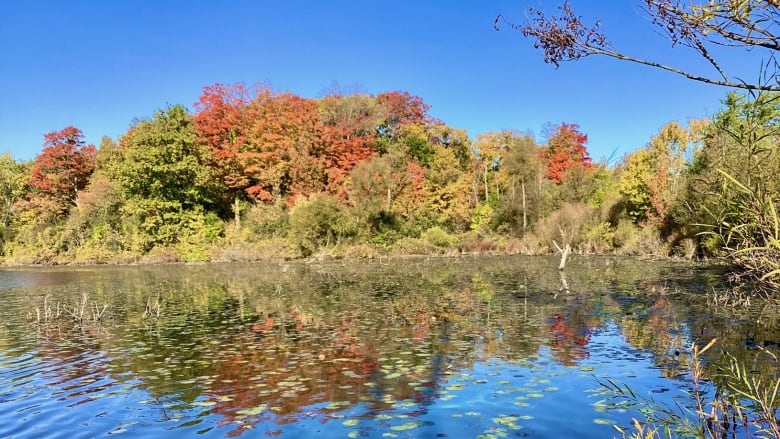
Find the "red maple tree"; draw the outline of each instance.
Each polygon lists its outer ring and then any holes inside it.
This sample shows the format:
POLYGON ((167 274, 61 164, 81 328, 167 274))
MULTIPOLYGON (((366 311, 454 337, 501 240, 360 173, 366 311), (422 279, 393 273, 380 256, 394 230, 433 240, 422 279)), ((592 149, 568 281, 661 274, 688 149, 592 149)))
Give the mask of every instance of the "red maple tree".
POLYGON ((41 195, 56 201, 60 213, 65 212, 72 206, 76 204, 77 193, 86 186, 95 167, 96 149, 94 145, 87 145, 83 139, 83 134, 81 130, 72 126, 68 126, 59 131, 54 131, 44 135, 43 151, 36 158, 31 168, 30 185, 41 195))
MULTIPOLYGON (((210 164, 224 185, 233 192, 234 196, 241 192, 249 186, 249 180, 245 173, 245 165, 241 158, 241 151, 245 148, 250 121, 246 118, 246 110, 251 100, 250 91, 242 84, 229 85, 216 84, 204 87, 203 93, 195 104, 196 112, 193 118, 195 127, 198 133, 198 141, 208 147, 210 164)), ((271 93, 266 89, 258 89, 256 94, 261 95, 271 93)))
POLYGON ((571 170, 578 168, 592 169, 594 166, 591 158, 585 146, 588 139, 587 135, 580 132, 578 125, 574 124, 563 123, 553 128, 552 134, 548 138, 546 147, 542 149, 542 154, 547 163, 547 167, 545 175, 548 179, 559 185, 565 181, 571 170))
POLYGON ((429 125, 441 124, 441 122, 431 117, 428 113, 430 106, 423 101, 420 97, 412 95, 405 91, 392 91, 379 94, 377 97, 378 104, 384 113, 385 119, 385 123, 380 127, 383 134, 390 138, 397 138, 402 127, 412 124, 429 125))

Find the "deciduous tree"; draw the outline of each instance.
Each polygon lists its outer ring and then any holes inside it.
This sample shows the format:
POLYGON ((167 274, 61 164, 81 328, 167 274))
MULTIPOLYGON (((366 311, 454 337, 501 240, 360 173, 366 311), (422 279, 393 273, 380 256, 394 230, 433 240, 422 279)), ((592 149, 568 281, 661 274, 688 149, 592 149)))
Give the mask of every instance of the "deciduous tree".
POLYGON ((530 223, 538 214, 538 206, 541 195, 541 181, 544 173, 542 161, 540 155, 540 149, 533 137, 514 132, 508 132, 509 140, 502 171, 506 173, 509 185, 508 190, 508 198, 505 202, 505 211, 513 212, 519 209, 522 219, 520 223, 523 233, 528 229, 530 223))
POLYGON ((68 211, 70 207, 75 205, 78 191, 84 188, 87 184, 95 165, 96 148, 92 145, 88 145, 84 142, 82 130, 69 126, 59 131, 50 132, 46 134, 42 152, 36 158, 32 165, 29 185, 39 194, 49 198, 54 201, 60 214, 68 211))
MULTIPOLYGON (((260 201, 268 201, 291 194, 290 175, 293 155, 315 157, 321 157, 321 130, 316 102, 288 93, 278 95, 260 95, 251 102, 247 110, 251 125, 247 133, 247 147, 241 155, 246 167, 245 172, 251 184, 245 189, 249 195, 260 201)), ((315 182, 302 186, 311 188, 321 185, 323 189, 326 182, 315 182)), ((307 165, 308 160, 301 160, 296 163, 307 165)))
POLYGON ((250 126, 247 109, 251 100, 270 95, 270 89, 256 85, 253 96, 244 84, 227 85, 215 84, 204 88, 202 93, 195 105, 196 112, 193 117, 194 126, 198 134, 198 142, 208 147, 207 161, 214 171, 215 175, 227 189, 228 203, 232 202, 236 225, 240 225, 240 200, 246 196, 245 191, 251 182, 245 171, 246 165, 243 155, 247 146, 247 137, 250 126))
POLYGON ((343 190, 343 184, 346 176, 356 164, 371 157, 376 152, 375 141, 377 127, 382 123, 383 117, 377 100, 374 96, 358 93, 346 94, 338 89, 320 100, 318 107, 322 128, 322 153, 328 176, 328 189, 333 193, 337 193, 343 190))
POLYGON ((585 145, 588 139, 586 135, 580 132, 578 125, 574 124, 563 123, 552 127, 542 154, 546 162, 546 177, 558 185, 562 184, 566 179, 575 175, 573 171, 593 169, 593 164, 585 145))
POLYGON ((27 186, 27 182, 26 167, 24 163, 16 162, 8 152, 0 154, 0 254, 2 254, 2 246, 10 237, 12 233, 9 227, 11 225, 14 214, 12 208, 16 202, 22 198, 25 194, 27 186))
POLYGON ((192 118, 183 106, 175 105, 162 110, 158 110, 151 119, 142 120, 120 139, 120 157, 114 162, 108 173, 111 179, 117 183, 125 200, 122 209, 129 229, 124 232, 132 237, 130 247, 136 250, 147 251, 159 244, 176 244, 188 234, 198 232, 190 229, 190 223, 198 223, 212 202, 214 188, 212 172, 203 162, 205 150, 196 143, 197 135, 193 125, 192 118))
POLYGON ((424 125, 438 123, 428 113, 430 106, 424 102, 421 98, 404 91, 393 91, 381 93, 376 97, 384 118, 384 122, 378 127, 380 135, 392 139, 397 139, 400 134, 400 129, 405 126, 412 124, 424 125))
POLYGON ((469 227, 472 212, 476 202, 471 201, 471 188, 473 176, 461 169, 456 153, 457 149, 452 149, 443 145, 433 145, 434 153, 426 175, 425 184, 425 198, 420 208, 434 218, 436 224, 456 231, 465 231, 469 227))

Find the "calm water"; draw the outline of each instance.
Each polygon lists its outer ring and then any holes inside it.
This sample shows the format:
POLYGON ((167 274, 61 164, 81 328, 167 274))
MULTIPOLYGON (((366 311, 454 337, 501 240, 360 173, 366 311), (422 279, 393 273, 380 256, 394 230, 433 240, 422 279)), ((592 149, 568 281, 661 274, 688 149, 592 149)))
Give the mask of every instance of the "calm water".
POLYGON ((780 336, 780 320, 772 307, 734 310, 709 304, 708 295, 722 275, 715 269, 677 263, 574 256, 562 277, 553 258, 503 257, 263 264, 3 270, 0 275, 0 437, 216 437, 452 437, 608 438, 617 435, 611 424, 628 425, 637 412, 609 408, 597 382, 608 378, 628 385, 638 394, 662 402, 687 404, 689 348, 693 340, 703 343, 719 336, 719 347, 741 357, 754 372, 775 376, 776 370, 760 346, 776 352, 780 336), (47 310, 56 315, 59 305, 60 318, 44 321, 47 310), (90 321, 107 304, 101 323, 90 321), (70 313, 85 317, 74 323, 70 313))

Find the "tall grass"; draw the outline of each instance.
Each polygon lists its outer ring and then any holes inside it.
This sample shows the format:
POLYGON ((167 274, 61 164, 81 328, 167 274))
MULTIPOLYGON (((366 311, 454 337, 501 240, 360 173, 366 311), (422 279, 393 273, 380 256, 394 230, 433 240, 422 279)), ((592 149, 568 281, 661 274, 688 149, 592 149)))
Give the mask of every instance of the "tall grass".
POLYGON ((715 216, 715 224, 705 225, 709 230, 701 234, 717 237, 720 241, 728 259, 737 269, 732 278, 738 285, 749 284, 761 292, 780 290, 780 220, 777 213, 777 198, 770 192, 757 185, 750 187, 723 170, 718 170, 724 178, 724 186, 730 186, 736 191, 735 195, 724 199, 721 213, 715 216))
MULTIPOLYGON (((614 427, 626 439, 692 438, 723 439, 780 438, 780 422, 778 418, 780 382, 780 377, 764 377, 752 373, 732 355, 723 352, 721 360, 710 368, 712 372, 708 374, 701 356, 716 344, 716 338, 703 347, 694 344, 691 351, 690 369, 692 381, 689 405, 676 405, 672 406, 661 404, 651 398, 637 395, 630 387, 608 379, 599 382, 603 390, 609 397, 612 407, 636 409, 645 416, 643 420, 634 418, 631 427, 614 427)), ((777 357, 771 355, 777 363, 777 357)))

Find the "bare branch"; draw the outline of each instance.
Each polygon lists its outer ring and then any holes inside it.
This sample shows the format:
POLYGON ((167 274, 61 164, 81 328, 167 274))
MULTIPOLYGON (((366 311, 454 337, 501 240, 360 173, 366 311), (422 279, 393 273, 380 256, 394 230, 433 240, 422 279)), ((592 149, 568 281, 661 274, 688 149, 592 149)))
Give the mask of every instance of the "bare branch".
POLYGON ((589 27, 574 13, 567 0, 558 6, 558 15, 548 16, 538 9, 529 8, 529 17, 523 25, 516 25, 500 14, 493 23, 497 31, 502 23, 533 39, 535 48, 542 50, 544 61, 559 67, 562 61, 574 61, 592 55, 602 55, 648 66, 674 73, 695 81, 721 86, 754 91, 780 91, 777 68, 758 83, 752 83, 730 79, 707 45, 731 47, 749 50, 756 48, 767 49, 772 60, 775 51, 780 51, 780 37, 773 32, 780 27, 780 0, 711 0, 701 3, 679 0, 643 0, 645 10, 652 19, 652 23, 663 30, 674 46, 679 44, 693 49, 709 63, 717 73, 717 77, 695 74, 685 69, 628 55, 613 48, 600 28, 600 21, 589 27))
POLYGON ((780 91, 780 85, 751 84, 744 82, 738 82, 726 80, 720 80, 697 75, 675 67, 652 61, 637 58, 614 51, 591 49, 592 55, 603 55, 648 66, 657 68, 680 75, 695 81, 721 86, 746 90, 767 91, 780 91))

